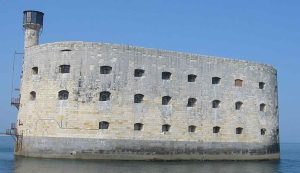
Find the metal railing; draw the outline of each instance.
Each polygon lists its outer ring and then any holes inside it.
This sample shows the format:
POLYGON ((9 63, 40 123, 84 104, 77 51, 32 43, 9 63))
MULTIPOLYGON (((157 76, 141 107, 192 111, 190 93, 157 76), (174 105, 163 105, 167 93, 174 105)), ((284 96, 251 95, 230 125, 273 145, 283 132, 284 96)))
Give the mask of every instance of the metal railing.
POLYGON ((6 133, 6 135, 15 136, 17 135, 17 131, 16 124, 15 123, 11 123, 11 128, 10 129, 6 129, 5 135, 6 133))
POLYGON ((19 109, 20 103, 20 98, 12 98, 11 101, 11 105, 17 107, 15 108, 19 109))
POLYGON ((14 130, 16 129, 16 124, 15 123, 11 123, 11 129, 15 129, 14 130))
POLYGON ((16 129, 6 129, 6 135, 15 136, 16 134, 16 129))

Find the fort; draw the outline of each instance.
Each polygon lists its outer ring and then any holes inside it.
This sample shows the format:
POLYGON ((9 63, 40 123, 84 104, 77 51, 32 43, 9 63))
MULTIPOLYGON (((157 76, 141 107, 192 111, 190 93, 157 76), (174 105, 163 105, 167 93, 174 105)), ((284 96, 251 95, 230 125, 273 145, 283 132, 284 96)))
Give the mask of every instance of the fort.
POLYGON ((151 160, 256 160, 279 159, 279 124, 278 101, 277 72, 272 66, 245 61, 222 58, 131 46, 102 43, 78 42, 58 42, 39 45, 39 35, 43 25, 43 13, 36 11, 24 11, 25 45, 23 71, 20 89, 20 102, 16 128, 18 134, 23 134, 15 150, 16 155, 31 157, 85 159, 151 160))

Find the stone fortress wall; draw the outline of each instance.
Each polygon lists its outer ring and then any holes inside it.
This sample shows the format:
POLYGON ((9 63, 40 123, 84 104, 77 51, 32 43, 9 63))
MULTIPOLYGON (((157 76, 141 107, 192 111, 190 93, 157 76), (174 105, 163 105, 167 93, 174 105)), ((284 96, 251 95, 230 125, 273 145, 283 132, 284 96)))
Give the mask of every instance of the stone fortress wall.
POLYGON ((21 92, 21 103, 18 117, 19 125, 18 130, 24 134, 23 150, 16 154, 39 157, 137 159, 248 159, 266 159, 279 157, 279 126, 277 82, 277 72, 273 67, 249 62, 167 51, 112 44, 77 42, 59 42, 29 47, 25 51, 21 92), (257 157, 250 157, 253 153, 257 157))

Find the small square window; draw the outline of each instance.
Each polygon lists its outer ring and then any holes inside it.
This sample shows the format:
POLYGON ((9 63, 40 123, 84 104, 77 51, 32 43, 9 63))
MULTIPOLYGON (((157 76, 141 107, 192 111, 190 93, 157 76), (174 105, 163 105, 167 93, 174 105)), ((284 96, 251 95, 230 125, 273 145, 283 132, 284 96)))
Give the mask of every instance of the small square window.
POLYGON ((68 100, 69 92, 66 90, 63 90, 59 91, 58 95, 58 99, 61 100, 68 100))
POLYGON ((165 80, 170 80, 172 74, 169 72, 162 72, 162 79, 165 80))
POLYGON ((237 128, 236 129, 236 134, 242 134, 243 130, 243 128, 239 127, 237 128))
POLYGON ((213 133, 219 133, 220 131, 220 127, 216 126, 214 127, 213 128, 213 133))
POLYGON ((100 69, 100 74, 110 74, 112 70, 112 67, 108 66, 101 66, 100 69))
POLYGON ((35 91, 31 91, 30 94, 30 100, 35 100, 36 98, 36 92, 35 91))
POLYGON ((103 122, 99 122, 99 129, 108 129, 109 127, 109 123, 105 121, 101 121, 103 122))
POLYGON ((145 70, 141 69, 135 69, 134 73, 134 77, 142 77, 144 74, 145 70))
POLYGON ((243 85, 243 80, 239 79, 236 79, 235 82, 235 86, 242 87, 243 85))
POLYGON ((134 126, 134 130, 137 131, 141 131, 143 128, 143 124, 141 123, 135 123, 134 126))
POLYGON ((162 105, 169 105, 170 101, 171 101, 171 97, 169 96, 163 96, 162 99, 162 105))
POLYGON ((212 80, 212 84, 220 84, 221 78, 217 77, 213 77, 212 80))
POLYGON ((162 125, 162 132, 169 132, 171 126, 169 124, 166 124, 162 125))
POLYGON ((265 112, 266 106, 267 105, 263 103, 261 104, 260 105, 260 111, 265 112))
POLYGON ((33 67, 32 69, 32 73, 33 75, 37 75, 38 73, 38 67, 33 67))
POLYGON ((259 89, 264 89, 265 85, 265 83, 263 82, 259 82, 259 89))
POLYGON ((100 101, 109 101, 110 99, 110 97, 111 93, 107 91, 104 91, 100 92, 99 102, 100 101))
POLYGON ((142 103, 143 101, 144 95, 142 94, 135 94, 134 97, 134 103, 142 103))
POLYGON ((195 82, 197 77, 197 75, 191 74, 189 75, 188 76, 188 82, 195 82))
POLYGON ((187 107, 194 107, 197 101, 197 99, 195 98, 189 98, 188 101, 187 107))
POLYGON ((261 135, 265 135, 266 134, 266 130, 267 129, 263 128, 261 130, 261 135))
POLYGON ((241 108, 243 104, 243 103, 239 101, 235 103, 235 109, 237 110, 241 110, 241 108))
POLYGON ((217 100, 214 100, 212 103, 212 108, 219 108, 220 106, 221 101, 217 100))
POLYGON ((70 73, 70 65, 60 65, 59 69, 59 73, 70 73))
POLYGON ((196 126, 192 125, 188 127, 188 132, 193 133, 196 131, 196 126))

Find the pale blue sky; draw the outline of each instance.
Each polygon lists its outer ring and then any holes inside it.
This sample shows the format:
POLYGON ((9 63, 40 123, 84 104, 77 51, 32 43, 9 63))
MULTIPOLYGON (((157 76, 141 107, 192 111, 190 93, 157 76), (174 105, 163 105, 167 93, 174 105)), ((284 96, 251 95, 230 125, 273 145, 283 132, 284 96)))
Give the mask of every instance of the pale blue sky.
MULTIPOLYGON (((12 61, 14 51, 23 52, 22 12, 29 9, 42 11, 46 14, 44 28, 40 42, 45 43, 57 41, 72 40, 115 43, 187 52, 248 60, 270 64, 278 69, 280 109, 280 129, 282 142, 300 142, 300 108, 299 104, 300 78, 300 0, 253 0, 249 1, 233 0, 220 1, 210 0, 91 0, 0 0, 0 60, 0 76, 1 82, 0 89, 0 130, 4 131, 10 123, 15 121, 17 112, 10 104, 10 100, 12 61)), ((19 80, 19 76, 15 74, 15 82, 19 80)), ((20 69, 19 63, 16 70, 20 69)))

